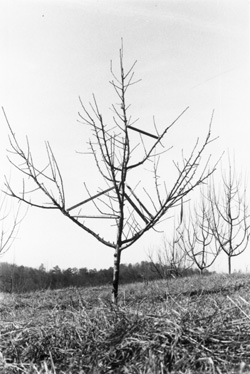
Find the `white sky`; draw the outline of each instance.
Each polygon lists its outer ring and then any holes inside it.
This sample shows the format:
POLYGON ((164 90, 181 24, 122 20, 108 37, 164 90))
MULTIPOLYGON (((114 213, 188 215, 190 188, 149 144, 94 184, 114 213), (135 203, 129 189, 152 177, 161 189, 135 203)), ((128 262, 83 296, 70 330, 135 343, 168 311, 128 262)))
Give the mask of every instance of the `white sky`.
MULTIPOLYGON (((99 188, 93 168, 88 168, 90 160, 75 153, 85 149, 89 134, 88 129, 77 122, 80 107, 78 95, 88 104, 94 91, 102 113, 109 115, 109 108, 114 96, 108 82, 110 78, 110 60, 117 64, 121 37, 124 41, 125 64, 129 65, 137 60, 136 77, 143 80, 132 89, 129 97, 135 117, 141 117, 138 125, 150 131, 153 127, 152 118, 154 114, 161 130, 187 106, 191 108, 174 130, 170 143, 180 148, 188 149, 198 136, 205 136, 211 113, 215 109, 213 128, 214 136, 221 136, 211 149, 216 158, 224 149, 235 153, 238 170, 249 173, 249 34, 249 0, 191 0, 137 1, 35 0, 0 0, 0 104, 4 107, 14 131, 23 144, 27 135, 39 165, 45 165, 44 139, 50 141, 64 174, 69 205, 85 199, 84 180, 92 189, 93 193, 99 188)), ((103 246, 59 214, 32 208, 23 222, 13 247, 1 260, 37 267, 42 263, 48 268, 58 265, 62 268, 72 267, 105 268, 113 265, 113 249, 103 246)), ((147 260, 146 251, 161 245, 162 236, 149 232, 142 240, 123 252, 122 261, 126 263, 147 260)), ((8 145, 8 133, 4 117, 0 113, 0 139, 1 183, 6 173, 15 183, 16 177, 6 161, 6 149, 8 145)), ((233 262, 233 269, 241 267, 244 271, 249 266, 247 260, 249 253, 233 262)), ((222 269, 226 259, 222 259, 218 266, 222 269)), ((167 230, 167 222, 163 228, 167 230)))

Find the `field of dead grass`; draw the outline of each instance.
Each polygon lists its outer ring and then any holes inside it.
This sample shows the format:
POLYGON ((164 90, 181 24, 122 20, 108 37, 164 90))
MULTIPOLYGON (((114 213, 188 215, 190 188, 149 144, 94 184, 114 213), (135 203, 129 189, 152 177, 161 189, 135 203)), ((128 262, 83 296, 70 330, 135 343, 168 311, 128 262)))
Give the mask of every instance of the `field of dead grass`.
POLYGON ((250 275, 235 274, 231 276, 220 275, 186 278, 176 280, 128 285, 121 287, 118 307, 110 302, 110 287, 60 290, 18 295, 5 295, 0 301, 0 374, 25 373, 53 374, 58 373, 73 373, 77 374, 92 373, 162 374, 167 373, 250 373, 250 275))

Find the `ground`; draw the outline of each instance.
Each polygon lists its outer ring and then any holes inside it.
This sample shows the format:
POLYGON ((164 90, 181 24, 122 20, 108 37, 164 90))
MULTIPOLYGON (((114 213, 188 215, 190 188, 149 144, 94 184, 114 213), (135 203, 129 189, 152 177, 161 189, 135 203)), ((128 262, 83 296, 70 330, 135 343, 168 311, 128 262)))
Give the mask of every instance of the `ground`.
POLYGON ((4 374, 15 373, 82 373, 139 373, 143 374, 170 373, 250 373, 250 274, 218 275, 208 276, 200 276, 155 282, 132 284, 121 287, 118 305, 112 304, 110 286, 77 289, 49 290, 29 294, 15 295, 3 295, 0 305, 1 334, 0 347, 0 372, 4 374))

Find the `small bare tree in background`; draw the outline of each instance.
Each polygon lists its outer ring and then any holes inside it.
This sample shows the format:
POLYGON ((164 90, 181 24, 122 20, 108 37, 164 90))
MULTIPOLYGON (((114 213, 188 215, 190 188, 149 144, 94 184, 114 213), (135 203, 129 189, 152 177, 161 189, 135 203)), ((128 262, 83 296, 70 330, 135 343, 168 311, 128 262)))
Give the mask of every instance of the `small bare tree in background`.
MULTIPOLYGON (((13 244, 15 239, 21 222, 24 217, 20 218, 20 206, 16 209, 10 204, 8 203, 6 194, 0 197, 0 258, 6 254, 13 244)), ((11 270, 6 273, 3 269, 4 269, 4 264, 2 264, 0 271, 0 290, 5 292, 7 291, 11 293, 13 290, 14 276, 14 272, 12 265, 11 270)))
POLYGON ((153 253, 148 253, 148 257, 156 273, 163 279, 171 277, 175 278, 185 274, 185 271, 192 267, 193 261, 189 258, 187 254, 182 248, 182 243, 180 234, 174 226, 173 236, 171 240, 168 240, 165 236, 163 239, 162 249, 157 250, 156 256, 153 256, 153 253))
POLYGON ((203 192, 201 194, 201 200, 199 204, 194 207, 192 211, 190 209, 188 217, 184 217, 183 223, 178 229, 180 238, 179 243, 186 254, 199 270, 201 274, 206 269, 207 269, 213 265, 220 251, 220 249, 211 229, 211 223, 212 215, 210 205, 203 192))
POLYGON ((112 80, 110 82, 118 98, 119 104, 112 105, 113 117, 111 124, 101 113, 94 95, 93 100, 88 109, 81 101, 82 114, 78 114, 82 122, 91 128, 93 137, 88 144, 95 161, 97 170, 103 181, 103 185, 96 186, 95 191, 87 189, 88 197, 71 206, 67 206, 65 194, 64 181, 55 157, 50 145, 46 143, 48 162, 42 169, 35 165, 28 141, 26 152, 20 145, 5 115, 10 131, 10 141, 12 157, 10 161, 24 176, 22 192, 16 192, 12 185, 6 182, 7 193, 11 196, 30 205, 48 210, 55 209, 61 211, 68 219, 93 236, 100 242, 114 249, 113 298, 117 303, 120 265, 122 251, 134 244, 145 233, 159 223, 169 210, 175 207, 192 191, 206 180, 215 171, 215 166, 209 169, 210 156, 203 162, 202 157, 206 148, 211 141, 211 120, 206 138, 200 145, 198 139, 188 157, 183 156, 181 164, 174 163, 176 176, 172 186, 160 185, 158 173, 158 162, 163 153, 160 149, 167 134, 173 127, 176 122, 184 113, 186 109, 170 124, 159 134, 155 125, 155 133, 146 131, 136 126, 129 113, 130 106, 127 102, 127 94, 129 90, 136 82, 134 78, 134 70, 135 62, 126 72, 124 69, 123 48, 120 48, 120 69, 119 76, 115 74, 111 65, 112 80), (137 192, 139 170, 151 160, 154 172, 152 180, 153 184, 150 190, 149 183, 137 192), (107 229, 103 234, 107 236, 103 238, 97 230, 96 225, 92 227, 90 222, 99 218, 104 221, 111 220, 111 226, 116 228, 116 233, 112 233, 113 239, 109 239, 107 229), (87 213, 87 202, 93 202, 96 214, 87 213), (48 199, 45 203, 35 197, 40 192, 48 199), (130 174, 136 170, 133 174, 137 179, 136 183, 130 174), (141 139, 136 141, 136 133, 141 139), (18 161, 13 159, 17 155, 18 161), (29 187, 25 186, 30 183, 29 187))
POLYGON ((0 196, 0 256, 3 256, 11 247, 15 239, 18 229, 20 223, 22 219, 20 217, 20 204, 16 211, 8 204, 7 200, 6 195, 2 196, 4 197, 0 196))
POLYGON ((217 242, 217 246, 227 255, 228 261, 228 273, 231 274, 232 268, 232 258, 238 256, 244 252, 248 245, 250 233, 249 229, 250 225, 249 216, 249 210, 247 202, 246 187, 244 183, 242 183, 242 178, 237 176, 234 163, 233 167, 229 156, 228 158, 228 172, 222 172, 222 188, 216 188, 214 182, 211 187, 208 198, 210 203, 211 219, 210 228, 217 242))

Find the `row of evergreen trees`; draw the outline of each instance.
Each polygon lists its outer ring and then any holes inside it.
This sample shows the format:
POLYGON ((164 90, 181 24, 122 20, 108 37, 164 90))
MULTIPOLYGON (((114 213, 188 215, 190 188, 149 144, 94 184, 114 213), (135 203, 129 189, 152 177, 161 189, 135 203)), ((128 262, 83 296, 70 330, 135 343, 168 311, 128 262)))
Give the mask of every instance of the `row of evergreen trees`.
MULTIPOLYGON (((15 293, 28 292, 45 289, 56 289, 70 287, 80 287, 99 286, 112 283, 113 268, 99 270, 83 268, 70 268, 63 270, 58 266, 48 271, 45 268, 43 264, 37 269, 34 268, 5 263, 0 263, 0 290, 3 292, 15 293)), ((166 268, 161 272, 157 271, 156 265, 151 262, 143 261, 141 263, 131 264, 122 264, 120 272, 120 284, 140 282, 146 282, 163 278, 162 274, 164 274, 164 278, 169 277, 176 276, 171 270, 166 268)), ((190 269, 184 269, 179 272, 178 276, 182 276, 196 274, 198 270, 190 269)))

